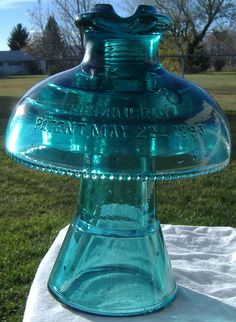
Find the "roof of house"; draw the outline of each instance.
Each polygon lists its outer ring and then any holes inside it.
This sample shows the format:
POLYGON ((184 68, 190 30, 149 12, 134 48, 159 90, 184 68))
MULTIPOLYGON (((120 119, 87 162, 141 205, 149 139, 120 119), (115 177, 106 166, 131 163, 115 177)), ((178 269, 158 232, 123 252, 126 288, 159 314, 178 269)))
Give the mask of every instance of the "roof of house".
POLYGON ((15 61, 13 62, 21 61, 19 62, 26 61, 34 61, 39 59, 33 56, 23 52, 19 50, 11 50, 9 51, 0 51, 0 62, 10 62, 15 61))

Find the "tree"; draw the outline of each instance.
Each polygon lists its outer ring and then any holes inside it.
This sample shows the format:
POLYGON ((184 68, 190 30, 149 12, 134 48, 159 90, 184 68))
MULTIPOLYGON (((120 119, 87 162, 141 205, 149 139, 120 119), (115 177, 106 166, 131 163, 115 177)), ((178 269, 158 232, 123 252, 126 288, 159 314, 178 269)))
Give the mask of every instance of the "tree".
POLYGON ((232 52, 234 51, 233 46, 233 38, 229 30, 225 29, 214 29, 211 34, 208 35, 207 39, 208 43, 206 43, 207 48, 211 47, 210 50, 211 53, 214 54, 220 55, 228 52, 232 52))
POLYGON ((32 54, 46 58, 53 59, 65 59, 67 55, 67 45, 63 37, 60 29, 54 16, 50 15, 48 18, 46 24, 43 28, 42 32, 36 32, 33 34, 26 51, 32 54))
POLYGON ((42 34, 42 46, 43 56, 46 58, 65 58, 66 54, 66 44, 61 33, 60 29, 54 16, 50 15, 48 18, 47 22, 42 34))
POLYGON ((46 24, 43 28, 42 32, 35 32, 33 35, 28 47, 26 49, 27 52, 32 54, 36 56, 40 56, 49 60, 50 67, 49 73, 53 73, 58 72, 68 67, 65 63, 67 56, 67 45, 62 34, 60 29, 54 16, 50 15, 47 20, 46 24))
POLYGON ((94 4, 99 1, 93 0, 53 0, 54 7, 56 11, 58 18, 60 18, 61 26, 63 30, 63 33, 67 40, 70 45, 71 52, 77 56, 80 51, 83 55, 84 49, 84 40, 83 35, 80 31, 75 25, 74 21, 75 19, 75 15, 79 13, 89 11, 94 4))
POLYGON ((21 25, 23 24, 19 23, 13 28, 13 29, 11 33, 10 32, 10 36, 8 39, 8 45, 11 50, 19 50, 25 47, 29 41, 29 32, 27 32, 26 28, 21 25))
POLYGON ((227 65, 228 69, 229 68, 231 64, 233 67, 234 62, 232 58, 231 54, 235 52, 236 48, 236 36, 235 31, 227 29, 220 28, 216 29, 215 29, 205 37, 204 42, 204 44, 207 50, 210 54, 215 55, 212 60, 212 64, 216 71, 220 71, 227 65))
MULTIPOLYGON (((181 54, 193 55, 198 49, 206 34, 218 24, 224 24, 226 28, 232 24, 232 20, 235 18, 236 12, 236 0, 157 0, 143 0, 141 1, 137 0, 136 3, 145 3, 154 5, 159 9, 161 13, 165 14, 171 17, 173 24, 171 31, 172 36, 177 48, 181 54)), ((129 4, 132 5, 135 1, 130 0, 129 4)))
MULTIPOLYGON (((63 36, 67 43, 70 55, 74 57, 82 56, 84 51, 84 41, 83 36, 75 25, 74 23, 75 15, 82 12, 89 11, 94 4, 99 1, 93 0, 51 0, 51 9, 53 10, 53 14, 56 20, 60 22, 60 29, 63 36)), ((44 24, 47 19, 48 13, 43 6, 43 1, 38 0, 37 6, 34 10, 30 12, 31 19, 33 24, 37 31, 42 32, 44 24)))
POLYGON ((177 73, 183 73, 183 69, 182 62, 181 58, 176 57, 176 48, 172 38, 170 34, 168 33, 164 36, 164 41, 160 43, 159 50, 159 56, 161 64, 167 69, 172 72, 177 73))
POLYGON ((197 73, 207 71, 210 66, 210 58, 208 54, 204 45, 205 44, 199 44, 197 48, 195 48, 195 51, 194 55, 187 56, 185 60, 185 72, 193 73, 197 73))

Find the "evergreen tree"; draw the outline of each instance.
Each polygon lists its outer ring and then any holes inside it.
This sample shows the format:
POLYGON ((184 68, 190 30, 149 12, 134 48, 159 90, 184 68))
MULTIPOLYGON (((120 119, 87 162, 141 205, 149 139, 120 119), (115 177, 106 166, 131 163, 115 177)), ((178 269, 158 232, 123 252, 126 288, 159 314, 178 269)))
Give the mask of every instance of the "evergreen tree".
MULTIPOLYGON (((84 39, 83 35, 75 24, 74 19, 75 14, 89 11, 94 4, 98 2, 97 0, 51 0, 53 8, 53 14, 56 19, 59 23, 61 33, 66 41, 67 47, 67 56, 74 57, 78 57, 82 58, 84 50, 84 39)), ((47 11, 45 6, 47 1, 42 1, 38 0, 36 7, 34 7, 32 11, 29 11, 30 17, 35 29, 38 31, 43 32, 45 26, 48 19, 47 11)))
POLYGON ((11 50, 19 50, 27 45, 27 44, 29 40, 29 34, 26 29, 27 28, 23 27, 21 23, 20 23, 15 26, 10 34, 10 36, 8 39, 8 45, 11 50))
POLYGON ((69 62, 67 58, 68 54, 68 48, 67 43, 64 39, 61 32, 60 28, 54 16, 50 15, 48 18, 46 23, 41 32, 34 33, 31 38, 30 42, 26 49, 27 52, 33 55, 38 57, 42 57, 48 60, 48 73, 51 74, 64 70, 72 66, 67 65, 69 62))
POLYGON ((43 31, 42 40, 43 49, 45 58, 65 58, 66 54, 66 44, 63 38, 59 27, 54 16, 49 16, 45 27, 43 31))

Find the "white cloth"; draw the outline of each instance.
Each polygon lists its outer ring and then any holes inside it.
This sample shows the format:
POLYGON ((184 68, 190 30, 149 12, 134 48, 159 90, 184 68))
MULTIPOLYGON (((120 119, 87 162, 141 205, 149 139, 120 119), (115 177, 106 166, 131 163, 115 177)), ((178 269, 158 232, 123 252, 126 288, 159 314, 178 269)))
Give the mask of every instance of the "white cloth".
POLYGON ((171 306, 153 314, 131 317, 123 317, 121 318, 98 316, 81 312, 75 313, 64 307, 51 296, 47 289, 47 283, 49 275, 58 252, 67 230, 67 227, 61 230, 53 244, 39 266, 28 297, 23 322, 97 322, 166 322, 236 322, 236 229, 228 227, 202 227, 184 226, 162 225, 163 232, 177 282, 179 286, 176 300, 171 306))

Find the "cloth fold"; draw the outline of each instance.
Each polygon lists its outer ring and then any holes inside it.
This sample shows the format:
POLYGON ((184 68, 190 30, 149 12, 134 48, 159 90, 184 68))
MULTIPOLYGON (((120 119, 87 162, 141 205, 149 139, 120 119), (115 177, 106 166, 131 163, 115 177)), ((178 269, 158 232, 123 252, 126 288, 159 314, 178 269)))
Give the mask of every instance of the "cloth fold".
POLYGON ((47 283, 49 275, 67 230, 67 227, 60 231, 54 242, 40 264, 30 290, 26 305, 23 322, 52 322, 56 321, 71 322, 127 322, 147 322, 151 321, 174 322, 236 322, 236 229, 228 227, 207 227, 162 225, 162 229, 166 244, 173 268, 178 287, 177 298, 173 304, 167 308, 156 313, 143 316, 120 318, 97 316, 80 312, 75 313, 64 307, 51 296, 47 289, 47 283))

